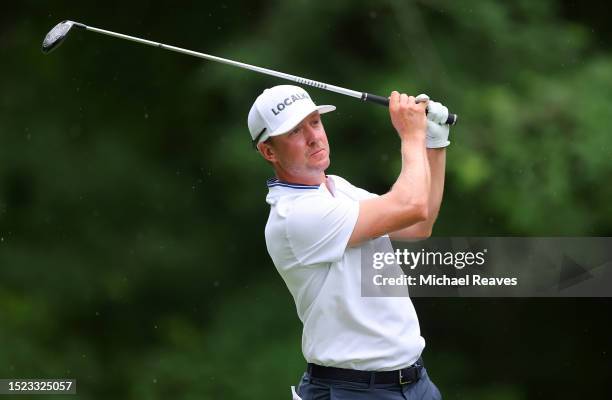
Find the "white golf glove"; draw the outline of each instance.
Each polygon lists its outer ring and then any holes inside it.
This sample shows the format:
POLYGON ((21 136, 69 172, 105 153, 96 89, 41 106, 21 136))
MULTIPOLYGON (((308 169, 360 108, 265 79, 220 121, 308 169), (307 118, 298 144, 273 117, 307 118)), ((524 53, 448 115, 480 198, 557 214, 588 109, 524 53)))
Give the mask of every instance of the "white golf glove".
POLYGON ((427 112, 428 110, 427 120, 426 148, 442 148, 446 147, 451 143, 448 139, 450 130, 449 125, 445 124, 448 117, 448 108, 437 102, 430 100, 426 94, 421 94, 414 99, 418 102, 428 101, 427 112))

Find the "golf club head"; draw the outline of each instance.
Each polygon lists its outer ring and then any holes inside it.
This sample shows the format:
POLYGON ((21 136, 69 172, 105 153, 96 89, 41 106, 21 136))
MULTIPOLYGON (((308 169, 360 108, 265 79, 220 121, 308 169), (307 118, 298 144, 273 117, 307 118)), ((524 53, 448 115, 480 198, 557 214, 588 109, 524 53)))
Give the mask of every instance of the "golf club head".
POLYGON ((42 46, 42 52, 46 54, 50 52, 60 45, 74 26, 81 27, 86 27, 79 23, 72 21, 66 20, 61 22, 54 27, 48 32, 43 41, 42 46))

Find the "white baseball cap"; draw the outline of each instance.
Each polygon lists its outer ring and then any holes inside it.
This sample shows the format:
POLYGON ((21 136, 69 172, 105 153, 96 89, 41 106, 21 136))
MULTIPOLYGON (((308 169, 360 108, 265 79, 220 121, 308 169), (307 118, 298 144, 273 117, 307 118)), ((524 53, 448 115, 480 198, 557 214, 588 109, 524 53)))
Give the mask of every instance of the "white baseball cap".
POLYGON ((255 145, 264 141, 270 137, 284 134, 290 131, 312 112, 317 111, 322 114, 333 111, 337 108, 332 105, 325 105, 317 106, 311 99, 307 92, 303 89, 299 87, 291 85, 280 85, 265 90, 258 96, 250 110, 248 117, 248 125, 252 140, 255 145))

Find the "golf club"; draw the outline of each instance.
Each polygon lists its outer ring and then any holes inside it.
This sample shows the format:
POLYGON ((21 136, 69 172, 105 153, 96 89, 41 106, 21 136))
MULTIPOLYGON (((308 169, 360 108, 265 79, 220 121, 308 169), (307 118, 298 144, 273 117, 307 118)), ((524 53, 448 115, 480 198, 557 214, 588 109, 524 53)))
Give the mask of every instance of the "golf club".
MULTIPOLYGON (((306 85, 360 99, 361 100, 376 103, 388 107, 389 103, 389 99, 385 97, 375 95, 364 92, 360 92, 288 74, 252 65, 194 51, 122 34, 93 27, 69 20, 66 20, 59 23, 48 32, 42 43, 42 51, 46 54, 58 47, 65 39, 73 27, 131 41, 201 58, 222 63, 292 81, 301 84, 306 85)), ((445 123, 449 125, 454 125, 457 120, 457 115, 449 112, 445 123)))

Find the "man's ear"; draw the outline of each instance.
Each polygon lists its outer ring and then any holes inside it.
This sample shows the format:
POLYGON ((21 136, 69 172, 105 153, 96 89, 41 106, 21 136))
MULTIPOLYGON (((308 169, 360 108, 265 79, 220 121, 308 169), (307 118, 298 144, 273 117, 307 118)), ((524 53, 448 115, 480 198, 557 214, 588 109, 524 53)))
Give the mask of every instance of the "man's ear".
POLYGON ((272 146, 268 143, 262 142, 257 145, 257 148, 260 153, 268 162, 272 162, 276 161, 276 157, 275 152, 272 146))

